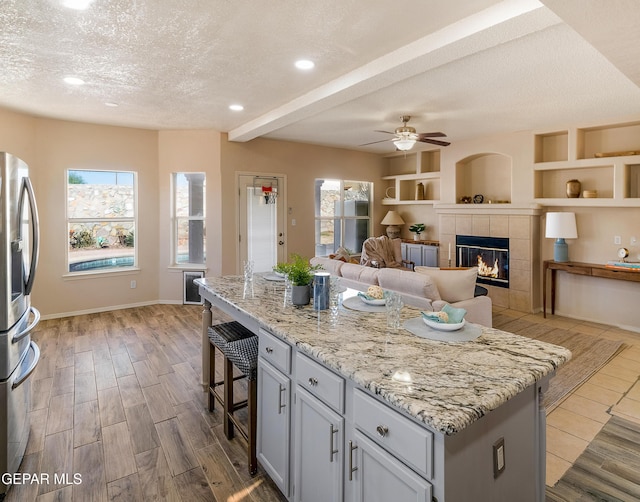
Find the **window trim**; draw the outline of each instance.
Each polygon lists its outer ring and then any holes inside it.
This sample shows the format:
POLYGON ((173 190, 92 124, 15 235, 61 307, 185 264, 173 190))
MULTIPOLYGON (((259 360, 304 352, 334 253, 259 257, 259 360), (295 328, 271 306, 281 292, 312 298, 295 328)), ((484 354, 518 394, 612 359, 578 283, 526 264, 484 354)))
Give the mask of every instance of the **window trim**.
POLYGON ((169 269, 184 270, 202 270, 207 267, 206 242, 206 172, 202 171, 175 171, 170 174, 170 188, 171 192, 170 213, 170 241, 171 241, 169 269), (180 219, 185 219, 188 221, 202 221, 204 232, 204 258, 203 263, 186 262, 182 263, 178 262, 178 223, 180 219), (204 204, 202 216, 177 216, 177 190, 176 177, 179 175, 192 175, 199 174, 203 176, 203 198, 204 204))
POLYGON ((142 242, 140 239, 140 231, 138 223, 138 172, 133 170, 115 169, 73 168, 69 168, 64 171, 66 176, 64 185, 65 193, 64 197, 65 203, 65 219, 66 235, 65 242, 66 246, 65 259, 65 272, 61 275, 65 280, 89 278, 98 276, 119 275, 126 275, 139 272, 140 271, 138 242, 142 242), (134 262, 131 266, 79 271, 73 272, 69 270, 70 264, 69 237, 68 233, 70 223, 95 222, 113 222, 116 221, 133 221, 135 231, 134 240, 135 244, 133 248, 134 262), (134 195, 133 208, 134 214, 132 218, 116 217, 118 218, 69 218, 69 173, 72 171, 83 171, 113 173, 122 173, 131 174, 133 178, 134 195))

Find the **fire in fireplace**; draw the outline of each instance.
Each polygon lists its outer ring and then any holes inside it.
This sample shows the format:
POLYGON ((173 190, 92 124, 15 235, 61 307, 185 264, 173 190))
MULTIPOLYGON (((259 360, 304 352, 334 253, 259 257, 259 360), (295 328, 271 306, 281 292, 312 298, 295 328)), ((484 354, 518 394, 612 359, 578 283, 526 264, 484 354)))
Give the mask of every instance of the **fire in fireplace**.
POLYGON ((456 238, 456 266, 463 267, 478 267, 478 283, 488 284, 505 288, 509 288, 509 238, 482 237, 459 235, 456 238))

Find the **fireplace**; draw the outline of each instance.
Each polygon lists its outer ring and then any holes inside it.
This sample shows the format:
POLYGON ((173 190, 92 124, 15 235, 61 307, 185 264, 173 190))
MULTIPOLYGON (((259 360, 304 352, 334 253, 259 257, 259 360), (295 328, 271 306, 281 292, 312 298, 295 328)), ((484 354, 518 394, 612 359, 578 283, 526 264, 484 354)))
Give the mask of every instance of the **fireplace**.
POLYGON ((509 238, 480 237, 461 235, 456 235, 456 266, 461 267, 478 267, 478 275, 477 282, 504 288, 509 288, 509 238))

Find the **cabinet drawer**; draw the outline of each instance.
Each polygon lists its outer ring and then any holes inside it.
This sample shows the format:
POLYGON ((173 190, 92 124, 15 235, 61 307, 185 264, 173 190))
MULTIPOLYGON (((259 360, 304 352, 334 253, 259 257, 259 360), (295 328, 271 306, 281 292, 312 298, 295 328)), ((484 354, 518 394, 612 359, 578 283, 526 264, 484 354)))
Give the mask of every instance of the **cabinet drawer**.
POLYGON ((270 362, 274 366, 284 373, 289 375, 291 371, 291 346, 285 342, 277 338, 265 330, 261 328, 259 330, 259 356, 270 362))
POLYGON ((319 363, 305 356, 298 353, 296 360, 296 378, 298 383, 304 388, 340 413, 344 413, 344 394, 345 382, 343 378, 337 375, 319 363))
POLYGON ((421 427, 377 400, 361 391, 357 390, 354 393, 354 422, 357 428, 398 458, 409 464, 428 479, 433 479, 433 432, 421 427))

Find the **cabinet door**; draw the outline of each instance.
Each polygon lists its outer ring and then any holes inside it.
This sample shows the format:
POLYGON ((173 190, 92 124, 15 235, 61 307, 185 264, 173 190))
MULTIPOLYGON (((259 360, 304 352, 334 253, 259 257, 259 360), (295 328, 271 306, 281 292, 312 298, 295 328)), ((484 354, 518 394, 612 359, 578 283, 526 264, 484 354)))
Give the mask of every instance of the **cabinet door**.
POLYGON ((432 485, 419 476, 410 469, 356 430, 354 434, 355 444, 349 446, 347 455, 353 455, 350 459, 352 489, 355 493, 354 500, 358 502, 385 502, 392 501, 415 502, 432 502, 432 485))
POLYGON ((407 252, 408 260, 414 262, 416 266, 423 266, 422 257, 422 250, 423 246, 419 244, 407 244, 407 252))
POLYGON ((344 454, 342 446, 344 442, 344 418, 332 410, 301 387, 297 386, 295 420, 294 501, 299 502, 339 502, 343 500, 343 468, 344 454))
POLYGON ((439 267, 438 252, 439 248, 438 246, 422 245, 422 265, 430 267, 439 267))
POLYGON ((259 357, 258 364, 258 391, 257 457, 265 470, 285 496, 289 497, 290 449, 290 419, 291 415, 290 404, 290 379, 277 370, 263 359, 259 357))

